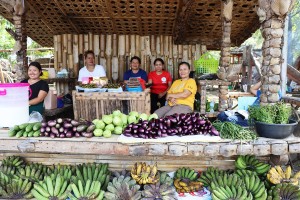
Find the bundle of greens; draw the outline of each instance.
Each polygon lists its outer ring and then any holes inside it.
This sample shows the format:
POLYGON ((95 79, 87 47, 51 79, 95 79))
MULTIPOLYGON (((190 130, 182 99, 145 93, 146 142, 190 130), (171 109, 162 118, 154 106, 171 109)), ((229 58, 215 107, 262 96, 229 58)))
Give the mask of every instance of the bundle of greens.
POLYGON ((283 103, 285 102, 278 102, 272 105, 258 106, 251 106, 248 108, 249 114, 249 118, 250 122, 255 121, 256 121, 273 124, 287 124, 289 123, 289 119, 292 113, 292 109, 290 105, 283 103))
POLYGON ((226 139, 239 140, 249 141, 257 139, 257 136, 255 132, 249 129, 243 127, 237 124, 235 124, 231 122, 222 122, 217 120, 213 122, 213 125, 220 134, 220 136, 222 139, 226 139))

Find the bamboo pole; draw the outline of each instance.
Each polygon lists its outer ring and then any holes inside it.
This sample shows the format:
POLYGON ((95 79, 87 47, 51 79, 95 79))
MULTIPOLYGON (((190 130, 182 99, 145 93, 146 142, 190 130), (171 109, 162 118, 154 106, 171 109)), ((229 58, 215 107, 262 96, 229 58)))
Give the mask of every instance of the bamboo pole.
POLYGON ((73 53, 72 48, 72 37, 73 35, 71 34, 67 34, 67 54, 72 54, 73 53))
POLYGON ((94 37, 93 39, 93 33, 89 32, 88 35, 88 48, 89 50, 93 50, 93 46, 94 40, 93 42, 94 37))
POLYGON ((161 55, 161 50, 160 52, 161 46, 160 36, 156 36, 156 57, 160 57, 161 55))
POLYGON ((117 58, 118 50, 118 40, 117 42, 118 37, 117 34, 113 34, 112 47, 112 75, 113 82, 117 82, 118 76, 118 56, 117 58))
POLYGON ((107 35, 106 38, 106 51, 105 49, 106 56, 106 60, 107 72, 107 76, 110 81, 112 78, 112 62, 111 58, 112 52, 112 35, 107 35))
POLYGON ((169 56, 169 36, 164 36, 164 55, 166 59, 166 62, 169 56))
POLYGON ((79 69, 79 47, 78 49, 79 45, 79 37, 76 33, 74 36, 73 34, 73 55, 74 71, 74 77, 78 77, 79 69))
POLYGON ((160 35, 160 47, 161 57, 164 57, 164 36, 162 35, 160 35))
POLYGON ((182 60, 186 62, 189 62, 188 53, 188 45, 183 45, 182 60))
POLYGON ((57 70, 58 68, 58 53, 57 55, 58 47, 58 43, 57 39, 58 41, 58 36, 56 35, 53 36, 54 46, 54 69, 57 70))
POLYGON ((83 38, 84 37, 83 34, 79 34, 78 49, 79 53, 77 54, 81 55, 82 54, 83 56, 84 52, 84 47, 83 43, 84 45, 83 38))
MULTIPOLYGON (((123 81, 123 76, 125 68, 125 56, 126 40, 126 36, 124 35, 120 35, 119 38, 119 43, 118 41, 119 46, 118 50, 119 56, 119 71, 118 69, 119 74, 118 74, 120 82, 122 79, 123 81)), ((129 48, 128 49, 129 51, 129 48)))
POLYGON ((148 73, 150 72, 151 61, 150 56, 151 56, 150 43, 150 38, 149 36, 145 36, 145 51, 147 63, 146 61, 145 71, 148 73))
POLYGON ((200 58, 201 54, 201 44, 196 44, 195 56, 195 60, 198 60, 200 58))
POLYGON ((101 64, 104 68, 107 74, 106 58, 105 57, 105 36, 106 35, 102 34, 100 36, 100 66, 101 64))
POLYGON ((135 35, 135 42, 136 40, 135 45, 135 51, 134 55, 139 56, 137 57, 141 57, 140 53, 141 51, 141 40, 139 35, 135 35))
POLYGON ((125 56, 129 56, 130 54, 130 35, 125 35, 125 56))
POLYGON ((62 48, 63 52, 62 63, 62 67, 68 69, 67 62, 67 47, 68 43, 67 34, 63 34, 63 46, 62 48))
POLYGON ((146 59, 145 55, 146 57, 145 46, 145 38, 146 37, 142 36, 140 38, 140 54, 142 63, 140 67, 145 70, 146 70, 146 59))
POLYGON ((156 56, 156 52, 155 48, 156 50, 155 36, 156 35, 151 35, 150 42, 151 46, 150 44, 151 54, 152 56, 156 56))
POLYGON ((89 35, 88 34, 84 34, 84 39, 83 37, 84 41, 84 51, 90 50, 89 49, 89 35))
POLYGON ((95 34, 94 36, 93 34, 93 50, 95 54, 95 63, 98 64, 99 64, 100 55, 99 57, 100 48, 99 45, 100 45, 99 40, 99 38, 100 40, 99 35, 95 34))
POLYGON ((173 39, 171 35, 169 38, 169 58, 173 58, 173 39))
POLYGON ((136 47, 136 40, 135 35, 130 35, 130 58, 134 56, 135 55, 136 47))
POLYGON ((57 61, 58 65, 57 70, 60 70, 60 68, 62 64, 62 35, 57 35, 57 48, 58 62, 57 61))

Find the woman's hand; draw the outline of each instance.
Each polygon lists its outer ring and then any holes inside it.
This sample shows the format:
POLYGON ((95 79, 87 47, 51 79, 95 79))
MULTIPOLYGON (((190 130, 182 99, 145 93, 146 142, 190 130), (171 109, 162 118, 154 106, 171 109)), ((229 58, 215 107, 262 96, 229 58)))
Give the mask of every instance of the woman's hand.
POLYGON ((158 96, 159 99, 163 97, 166 93, 167 92, 161 92, 163 93, 159 93, 158 96))
POLYGON ((177 103, 176 99, 174 98, 169 98, 169 100, 168 100, 172 105, 176 105, 177 103))

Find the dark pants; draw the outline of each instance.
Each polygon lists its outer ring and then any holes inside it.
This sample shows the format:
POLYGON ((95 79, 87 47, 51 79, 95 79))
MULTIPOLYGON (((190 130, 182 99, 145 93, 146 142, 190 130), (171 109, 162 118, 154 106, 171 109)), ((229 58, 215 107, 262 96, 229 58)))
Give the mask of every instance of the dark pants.
POLYGON ((241 126, 249 126, 248 124, 248 120, 244 119, 243 116, 237 113, 236 114, 229 117, 224 113, 226 112, 220 112, 218 116, 217 117, 220 121, 224 122, 228 121, 226 122, 231 122, 235 124, 237 124, 241 126))
POLYGON ((166 95, 162 96, 164 97, 158 98, 158 94, 151 93, 151 113, 152 115, 155 111, 156 110, 161 107, 165 106, 166 100, 166 95), (158 105, 159 102, 159 107, 158 105))

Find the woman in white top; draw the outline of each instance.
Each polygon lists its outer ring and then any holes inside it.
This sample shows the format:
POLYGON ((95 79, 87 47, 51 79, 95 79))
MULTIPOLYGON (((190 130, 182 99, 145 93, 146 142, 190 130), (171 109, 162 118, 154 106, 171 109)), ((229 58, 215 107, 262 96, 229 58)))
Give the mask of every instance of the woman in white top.
POLYGON ((87 50, 84 55, 85 61, 85 65, 84 67, 80 69, 78 79, 79 83, 80 81, 81 83, 83 78, 87 78, 87 81, 89 77, 106 77, 106 73, 103 67, 104 66, 99 65, 95 65, 95 55, 93 51, 91 50, 87 50))

